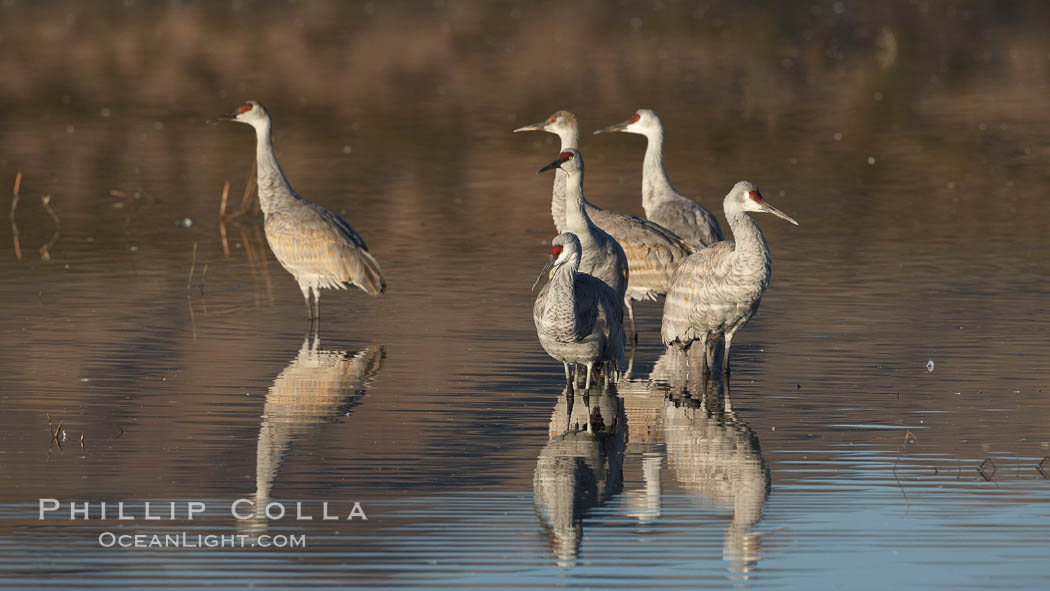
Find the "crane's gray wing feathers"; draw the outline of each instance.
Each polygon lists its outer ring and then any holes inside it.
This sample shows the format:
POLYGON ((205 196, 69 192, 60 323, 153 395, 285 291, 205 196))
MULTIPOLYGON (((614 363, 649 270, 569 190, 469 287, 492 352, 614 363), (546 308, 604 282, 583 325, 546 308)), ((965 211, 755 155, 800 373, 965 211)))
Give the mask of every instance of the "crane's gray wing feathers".
POLYGON ((666 293, 674 269, 695 250, 673 232, 651 221, 591 206, 587 212, 593 222, 619 243, 626 256, 629 270, 628 295, 632 299, 655 299, 656 295, 666 293))
POLYGON ((708 210, 688 199, 683 197, 678 199, 661 203, 649 212, 648 219, 674 232, 692 247, 697 250, 722 240, 721 229, 716 218, 708 210))
POLYGON ((669 344, 676 341, 687 343, 699 339, 704 333, 717 330, 717 318, 724 317, 723 302, 727 301, 726 292, 731 289, 727 282, 732 267, 731 260, 734 250, 734 242, 724 241, 712 245, 687 258, 675 271, 666 297, 661 331, 664 343, 669 344))
POLYGON ((623 371, 626 367, 625 360, 625 340, 623 326, 623 316, 624 310, 623 301, 612 289, 600 289, 598 293, 598 299, 599 321, 604 325, 605 343, 604 357, 614 360, 619 371, 623 371))
POLYGON ((344 220, 320 206, 304 202, 303 206, 293 210, 271 212, 265 219, 265 232, 271 248, 281 265, 298 279, 311 277, 317 287, 330 288, 344 288, 349 284, 356 286, 370 295, 378 295, 385 291, 386 284, 380 266, 373 256, 365 249, 363 241, 344 220))
POLYGON ((618 368, 624 368, 624 337, 622 324, 623 308, 623 300, 613 289, 604 282, 588 275, 579 274, 576 283, 576 304, 580 321, 579 329, 580 339, 599 331, 604 344, 599 361, 606 360, 615 360, 618 368))
POLYGON ((312 202, 304 200, 305 205, 316 211, 321 218, 329 222, 335 226, 343 236, 355 246, 364 250, 368 250, 364 240, 344 219, 328 209, 322 206, 312 202))

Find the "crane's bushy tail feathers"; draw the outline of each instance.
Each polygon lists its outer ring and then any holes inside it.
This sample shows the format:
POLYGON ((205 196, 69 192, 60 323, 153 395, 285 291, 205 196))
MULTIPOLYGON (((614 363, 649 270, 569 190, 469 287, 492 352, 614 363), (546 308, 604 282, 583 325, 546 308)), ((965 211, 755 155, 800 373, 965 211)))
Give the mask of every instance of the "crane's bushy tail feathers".
POLYGON ((354 248, 345 248, 343 258, 343 278, 344 282, 352 284, 371 296, 377 296, 385 292, 386 284, 380 266, 373 256, 366 250, 354 248))

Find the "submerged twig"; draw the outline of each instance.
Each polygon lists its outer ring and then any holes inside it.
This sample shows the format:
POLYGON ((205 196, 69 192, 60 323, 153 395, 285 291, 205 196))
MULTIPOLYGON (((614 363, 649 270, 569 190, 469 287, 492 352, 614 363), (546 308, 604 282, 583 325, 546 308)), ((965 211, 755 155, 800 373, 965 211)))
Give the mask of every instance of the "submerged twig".
POLYGON ((224 257, 228 259, 230 255, 225 222, 226 218, 227 201, 229 194, 230 182, 228 178, 224 184, 220 202, 219 215, 219 228, 224 257))
MULTIPOLYGON (((62 444, 61 440, 62 428, 64 424, 64 421, 59 421, 58 426, 51 432, 51 426, 50 417, 48 417, 49 421, 49 430, 51 438, 51 443, 57 444, 58 448, 62 450, 62 444)), ((49 443, 49 450, 51 446, 49 443)))
POLYGON ((242 200, 238 210, 227 217, 228 220, 233 220, 247 213, 252 205, 254 193, 257 185, 257 164, 253 161, 252 169, 246 182, 245 188, 242 196, 242 200))
POLYGON ((197 332, 195 319, 195 315, 193 307, 193 301, 191 296, 187 294, 187 300, 189 312, 191 323, 191 328, 192 336, 195 343, 197 340, 197 332))
POLYGON ((224 184, 221 196, 220 206, 219 211, 219 215, 220 219, 225 217, 230 186, 230 181, 227 179, 224 184))
POLYGON ((192 278, 195 268, 198 244, 194 241, 193 246, 191 265, 187 281, 187 289, 190 289, 192 282, 192 278))
POLYGON ((45 195, 41 197, 41 203, 53 220, 55 224, 55 231, 49 241, 44 245, 40 247, 41 256, 44 261, 50 261, 51 258, 50 251, 57 242, 60 236, 61 226, 61 220, 55 211, 50 205, 51 195, 45 195))
POLYGON ((224 220, 220 218, 219 224, 219 228, 221 240, 222 248, 223 248, 224 258, 229 258, 230 254, 229 246, 228 242, 226 225, 224 220))
POLYGON ((906 511, 910 509, 910 504, 903 486, 897 474, 897 466, 901 456, 909 443, 912 441, 917 443, 917 438, 910 430, 906 430, 905 436, 903 444, 897 455, 893 465, 892 472, 895 480, 901 492, 906 504, 906 511))
POLYGON ((987 481, 991 481, 994 477, 998 470, 996 464, 989 458, 985 458, 976 470, 987 481), (987 464, 991 466, 991 470, 990 474, 985 472, 987 464))
POLYGON ((22 261, 22 255, 19 236, 19 231, 15 219, 15 214, 20 198, 20 187, 22 179, 22 172, 18 171, 15 179, 9 216, 12 233, 13 245, 17 261, 22 261))

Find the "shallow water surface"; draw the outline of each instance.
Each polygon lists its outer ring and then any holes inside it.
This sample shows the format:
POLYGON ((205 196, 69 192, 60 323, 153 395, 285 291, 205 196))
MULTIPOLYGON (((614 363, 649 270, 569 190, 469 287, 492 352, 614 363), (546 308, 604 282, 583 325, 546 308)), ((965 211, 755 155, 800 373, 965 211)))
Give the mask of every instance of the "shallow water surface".
POLYGON ((1050 260, 1046 94, 1050 82, 1039 2, 1003 10, 932 3, 879 10, 849 3, 788 7, 777 13, 742 8, 630 5, 613 15, 600 4, 569 7, 552 32, 540 7, 343 5, 234 7, 5 7, 0 46, 47 39, 86 48, 74 73, 56 48, 0 57, 0 95, 14 107, 0 114, 0 187, 23 175, 16 216, 21 259, 10 234, 0 231, 0 475, 0 588, 386 587, 391 588, 1044 588, 1050 573, 1050 339, 1050 260), (589 132, 624 119, 641 105, 656 109, 667 127, 665 164, 676 187, 722 217, 720 197, 745 177, 801 225, 756 215, 773 253, 773 280, 758 314, 734 341, 732 380, 697 380, 686 359, 659 345, 661 303, 638 304, 639 340, 630 375, 608 391, 565 392, 561 367, 535 341, 529 288, 549 250, 551 177, 534 174, 558 151, 553 135, 509 132, 565 107, 579 114, 591 201, 639 216, 642 137, 589 132), (278 157, 296 190, 343 215, 363 235, 387 275, 389 293, 324 292, 319 333, 308 330, 299 289, 268 251, 257 211, 222 224, 217 215, 223 183, 230 180, 229 209, 239 208, 254 156, 248 127, 203 123, 246 97, 264 100, 274 115, 278 157), (103 535, 242 536, 246 547, 118 548, 99 544, 103 535), (285 507, 284 519, 234 518, 236 500, 285 507), (271 59, 271 78, 238 68, 252 48, 271 59), (100 517, 101 502, 123 502, 135 521, 100 517), (305 547, 262 547, 260 540, 304 535, 305 547), (91 503, 90 519, 69 520, 69 501, 91 503), (108 27, 111 45, 84 36, 78 27, 108 27), (40 498, 59 499, 61 510, 37 519, 40 498), (59 226, 39 200, 49 193, 59 226), (146 521, 145 502, 163 518, 146 521), (191 501, 207 508, 188 520, 191 501))

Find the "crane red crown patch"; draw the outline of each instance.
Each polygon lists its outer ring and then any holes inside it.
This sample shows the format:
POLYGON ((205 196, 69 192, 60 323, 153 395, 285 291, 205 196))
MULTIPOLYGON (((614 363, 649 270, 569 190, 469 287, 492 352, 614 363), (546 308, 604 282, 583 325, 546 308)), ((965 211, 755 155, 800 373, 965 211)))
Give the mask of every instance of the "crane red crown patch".
POLYGON ((246 103, 237 108, 237 114, 241 114, 251 110, 253 107, 253 105, 249 103, 246 103))
POLYGON ((750 193, 749 191, 749 196, 753 201, 758 202, 762 202, 762 198, 761 194, 757 191, 751 191, 750 193))
POLYGON ((561 256, 560 255, 563 250, 563 246, 561 245, 554 245, 551 249, 551 254, 555 257, 561 256))
POLYGON ((560 159, 561 161, 565 161, 570 160, 574 158, 574 155, 570 152, 563 152, 561 153, 560 154, 560 159))
POLYGON ((641 117, 638 113, 634 113, 629 120, 629 123, 635 123, 639 121, 641 117))

